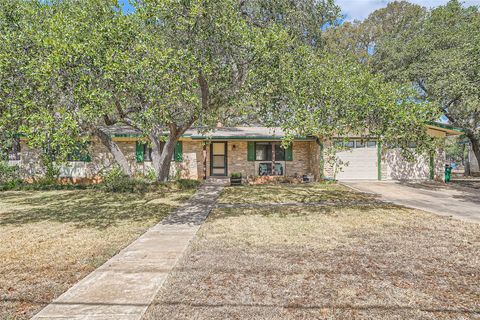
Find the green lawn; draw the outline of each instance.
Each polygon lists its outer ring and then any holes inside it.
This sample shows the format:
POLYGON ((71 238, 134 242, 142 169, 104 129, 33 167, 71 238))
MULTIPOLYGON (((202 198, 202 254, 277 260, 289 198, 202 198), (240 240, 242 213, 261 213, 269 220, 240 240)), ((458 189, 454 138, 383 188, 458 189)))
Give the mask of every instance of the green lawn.
POLYGON ((179 205, 191 196, 195 190, 181 190, 166 188, 155 193, 139 194, 119 194, 92 190, 60 191, 22 191, 0 192, 0 319, 28 319, 51 301, 135 239, 150 227, 157 223, 173 208, 179 205))
MULTIPOLYGON (((201 228, 188 252, 179 263, 145 315, 145 319, 397 319, 477 319, 480 315, 480 226, 392 205, 368 201, 365 205, 349 204, 343 201, 335 205, 279 205, 269 208, 262 205, 215 209, 201 228)), ((241 203, 284 202, 281 197, 267 197, 274 190, 292 201, 336 200, 351 197, 354 192, 340 186, 315 184, 311 185, 285 185, 227 188, 220 201, 241 203), (300 199, 292 195, 307 195, 300 199)))

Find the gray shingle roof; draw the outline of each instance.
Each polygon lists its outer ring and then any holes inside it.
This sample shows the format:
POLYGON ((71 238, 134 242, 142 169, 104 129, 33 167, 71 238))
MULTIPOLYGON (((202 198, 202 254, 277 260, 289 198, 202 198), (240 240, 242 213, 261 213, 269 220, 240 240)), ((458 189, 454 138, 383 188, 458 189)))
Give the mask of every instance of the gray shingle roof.
MULTIPOLYGON (((182 137, 196 139, 216 139, 218 140, 225 139, 282 139, 285 134, 281 128, 277 127, 267 128, 269 127, 220 127, 208 131, 200 129, 188 129, 182 137)), ((144 136, 141 131, 126 125, 112 125, 114 126, 104 127, 102 130, 113 137, 142 137, 144 136)), ((168 132, 164 133, 168 135, 168 132)))

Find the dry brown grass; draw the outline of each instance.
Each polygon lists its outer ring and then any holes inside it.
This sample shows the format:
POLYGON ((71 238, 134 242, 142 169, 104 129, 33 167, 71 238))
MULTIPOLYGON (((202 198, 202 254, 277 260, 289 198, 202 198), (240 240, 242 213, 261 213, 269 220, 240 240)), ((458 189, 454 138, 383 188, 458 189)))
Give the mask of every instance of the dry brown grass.
MULTIPOLYGON (((203 226, 188 252, 168 279, 165 286, 147 312, 145 319, 475 319, 480 318, 480 225, 447 219, 423 212, 379 203, 365 206, 282 206, 269 209, 261 208, 216 209, 203 226)), ((248 196, 245 192, 243 197, 257 201, 257 189, 248 196)))
POLYGON ((171 209, 190 197, 193 191, 175 191, 145 194, 113 194, 91 191, 43 191, 21 192, 0 192, 0 319, 27 319, 43 307, 140 235, 148 228, 163 218, 171 209))
POLYGON ((303 203, 329 201, 335 202, 354 201, 369 201, 374 199, 372 195, 355 192, 345 186, 332 183, 313 183, 309 184, 278 184, 256 185, 247 185, 235 187, 226 187, 218 202, 221 203, 235 204, 258 203, 262 204, 267 203, 290 203, 299 202, 303 203))

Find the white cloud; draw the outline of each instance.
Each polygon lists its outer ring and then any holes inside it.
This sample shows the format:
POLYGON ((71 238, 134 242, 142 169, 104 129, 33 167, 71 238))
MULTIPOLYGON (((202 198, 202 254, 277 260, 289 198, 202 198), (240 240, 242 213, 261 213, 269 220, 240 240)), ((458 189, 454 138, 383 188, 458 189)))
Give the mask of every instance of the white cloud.
MULTIPOLYGON (((350 21, 355 19, 360 20, 367 18, 370 13, 380 8, 387 6, 388 3, 394 0, 337 0, 336 3, 341 7, 343 15, 346 15, 346 20, 350 21)), ((418 4, 428 8, 435 7, 441 5, 443 5, 449 1, 447 0, 409 0, 409 2, 418 4)), ((462 2, 469 6, 474 5, 480 6, 480 0, 466 0, 462 2)))

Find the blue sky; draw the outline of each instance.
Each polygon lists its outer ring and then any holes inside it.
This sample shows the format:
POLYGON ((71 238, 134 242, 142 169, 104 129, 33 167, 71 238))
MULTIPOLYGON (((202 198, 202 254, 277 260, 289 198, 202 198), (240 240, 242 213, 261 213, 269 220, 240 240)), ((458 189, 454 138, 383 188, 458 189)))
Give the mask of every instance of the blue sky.
MULTIPOLYGON (((336 0, 335 2, 342 8, 342 12, 346 15, 346 20, 349 21, 356 19, 361 20, 365 19, 370 13, 380 8, 387 6, 388 3, 394 0, 336 0)), ((446 4, 449 0, 409 0, 409 2, 418 4, 428 8, 434 7, 446 4)), ((480 0, 464 0, 463 3, 468 6, 475 5, 480 5, 480 0)))
MULTIPOLYGON (((356 19, 361 20, 365 19, 370 13, 380 8, 385 7, 388 3, 394 0, 337 0, 335 1, 342 9, 342 11, 348 21, 356 19)), ((441 5, 443 5, 449 1, 447 0, 409 0, 409 2, 419 4, 425 7, 435 7, 441 5)), ((134 9, 128 2, 128 0, 119 0, 123 7, 124 12, 130 12, 134 9)), ((465 5, 480 5, 480 0, 464 0, 465 5)))
POLYGON ((128 0, 119 0, 120 3, 123 7, 123 11, 128 13, 129 12, 133 11, 133 7, 129 4, 128 0))

